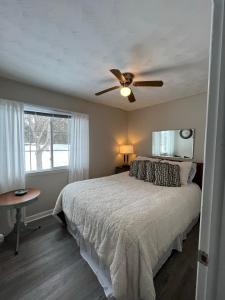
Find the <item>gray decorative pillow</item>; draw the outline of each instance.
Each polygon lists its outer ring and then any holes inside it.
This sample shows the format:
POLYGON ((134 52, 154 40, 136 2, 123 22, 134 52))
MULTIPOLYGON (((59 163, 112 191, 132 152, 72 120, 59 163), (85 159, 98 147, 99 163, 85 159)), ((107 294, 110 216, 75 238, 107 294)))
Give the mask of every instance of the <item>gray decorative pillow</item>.
POLYGON ((140 163, 136 160, 132 161, 131 161, 130 165, 129 176, 135 176, 136 178, 138 171, 138 163, 140 163))
POLYGON ((146 176, 146 164, 147 160, 141 160, 139 161, 138 162, 138 170, 136 178, 141 180, 145 180, 146 176))
POLYGON ((155 162, 147 161, 146 164, 146 176, 145 181, 148 182, 154 182, 155 180, 155 162))
POLYGON ((154 184, 156 185, 172 187, 176 187, 181 186, 180 177, 180 169, 179 165, 174 165, 167 163, 162 163, 158 162, 160 163, 155 163, 155 179, 154 184))
POLYGON ((179 187, 181 186, 180 173, 180 167, 179 165, 175 165, 169 164, 169 179, 170 177, 169 183, 170 185, 168 186, 175 187, 179 187))

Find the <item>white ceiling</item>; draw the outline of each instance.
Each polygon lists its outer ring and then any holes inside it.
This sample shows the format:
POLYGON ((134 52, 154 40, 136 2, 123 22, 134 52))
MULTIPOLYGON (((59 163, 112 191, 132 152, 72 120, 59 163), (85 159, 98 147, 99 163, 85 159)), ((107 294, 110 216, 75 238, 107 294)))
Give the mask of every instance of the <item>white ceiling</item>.
POLYGON ((122 0, 31 0, 0 0, 0 76, 39 86, 79 97, 88 100, 129 110, 140 108, 201 93, 207 91, 207 78, 209 43, 211 0, 122 0), (137 99, 136 103, 130 103, 120 95, 119 89, 97 97, 93 93, 117 84, 116 80, 108 70, 112 68, 118 68, 123 72, 127 71, 134 72, 136 80, 163 80, 165 85, 161 88, 134 87, 133 91, 137 99))

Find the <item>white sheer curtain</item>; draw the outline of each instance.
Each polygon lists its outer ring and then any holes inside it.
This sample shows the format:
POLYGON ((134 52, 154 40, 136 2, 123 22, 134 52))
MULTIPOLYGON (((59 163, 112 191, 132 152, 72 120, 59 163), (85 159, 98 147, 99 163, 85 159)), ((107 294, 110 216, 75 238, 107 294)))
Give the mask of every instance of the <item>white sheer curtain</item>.
POLYGON ((79 113, 73 113, 73 114, 70 120, 69 127, 69 143, 70 147, 69 168, 69 182, 84 180, 89 178, 89 119, 88 115, 79 113))
MULTIPOLYGON (((0 99, 0 193, 4 193, 13 190, 26 187, 25 186, 24 147, 24 108, 22 103, 19 103, 0 99)), ((6 235, 12 230, 14 223, 13 211, 6 211, 0 210, 0 233, 6 235)))

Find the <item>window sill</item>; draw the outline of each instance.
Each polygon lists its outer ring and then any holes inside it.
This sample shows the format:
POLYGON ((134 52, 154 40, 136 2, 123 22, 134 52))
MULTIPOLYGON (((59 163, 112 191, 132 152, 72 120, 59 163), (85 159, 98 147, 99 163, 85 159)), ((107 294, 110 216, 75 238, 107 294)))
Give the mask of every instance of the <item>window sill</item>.
POLYGON ((49 169, 37 171, 26 172, 26 175, 27 177, 39 175, 48 175, 60 173, 68 173, 68 167, 61 167, 57 168, 49 169))

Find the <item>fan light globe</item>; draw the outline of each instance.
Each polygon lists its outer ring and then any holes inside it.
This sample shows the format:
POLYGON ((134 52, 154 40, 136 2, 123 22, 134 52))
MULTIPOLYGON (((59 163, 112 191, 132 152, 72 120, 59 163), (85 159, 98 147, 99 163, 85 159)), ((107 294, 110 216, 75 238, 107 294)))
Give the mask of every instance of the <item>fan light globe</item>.
POLYGON ((120 94, 124 97, 126 97, 130 95, 131 93, 131 89, 128 87, 122 87, 120 90, 120 94))

